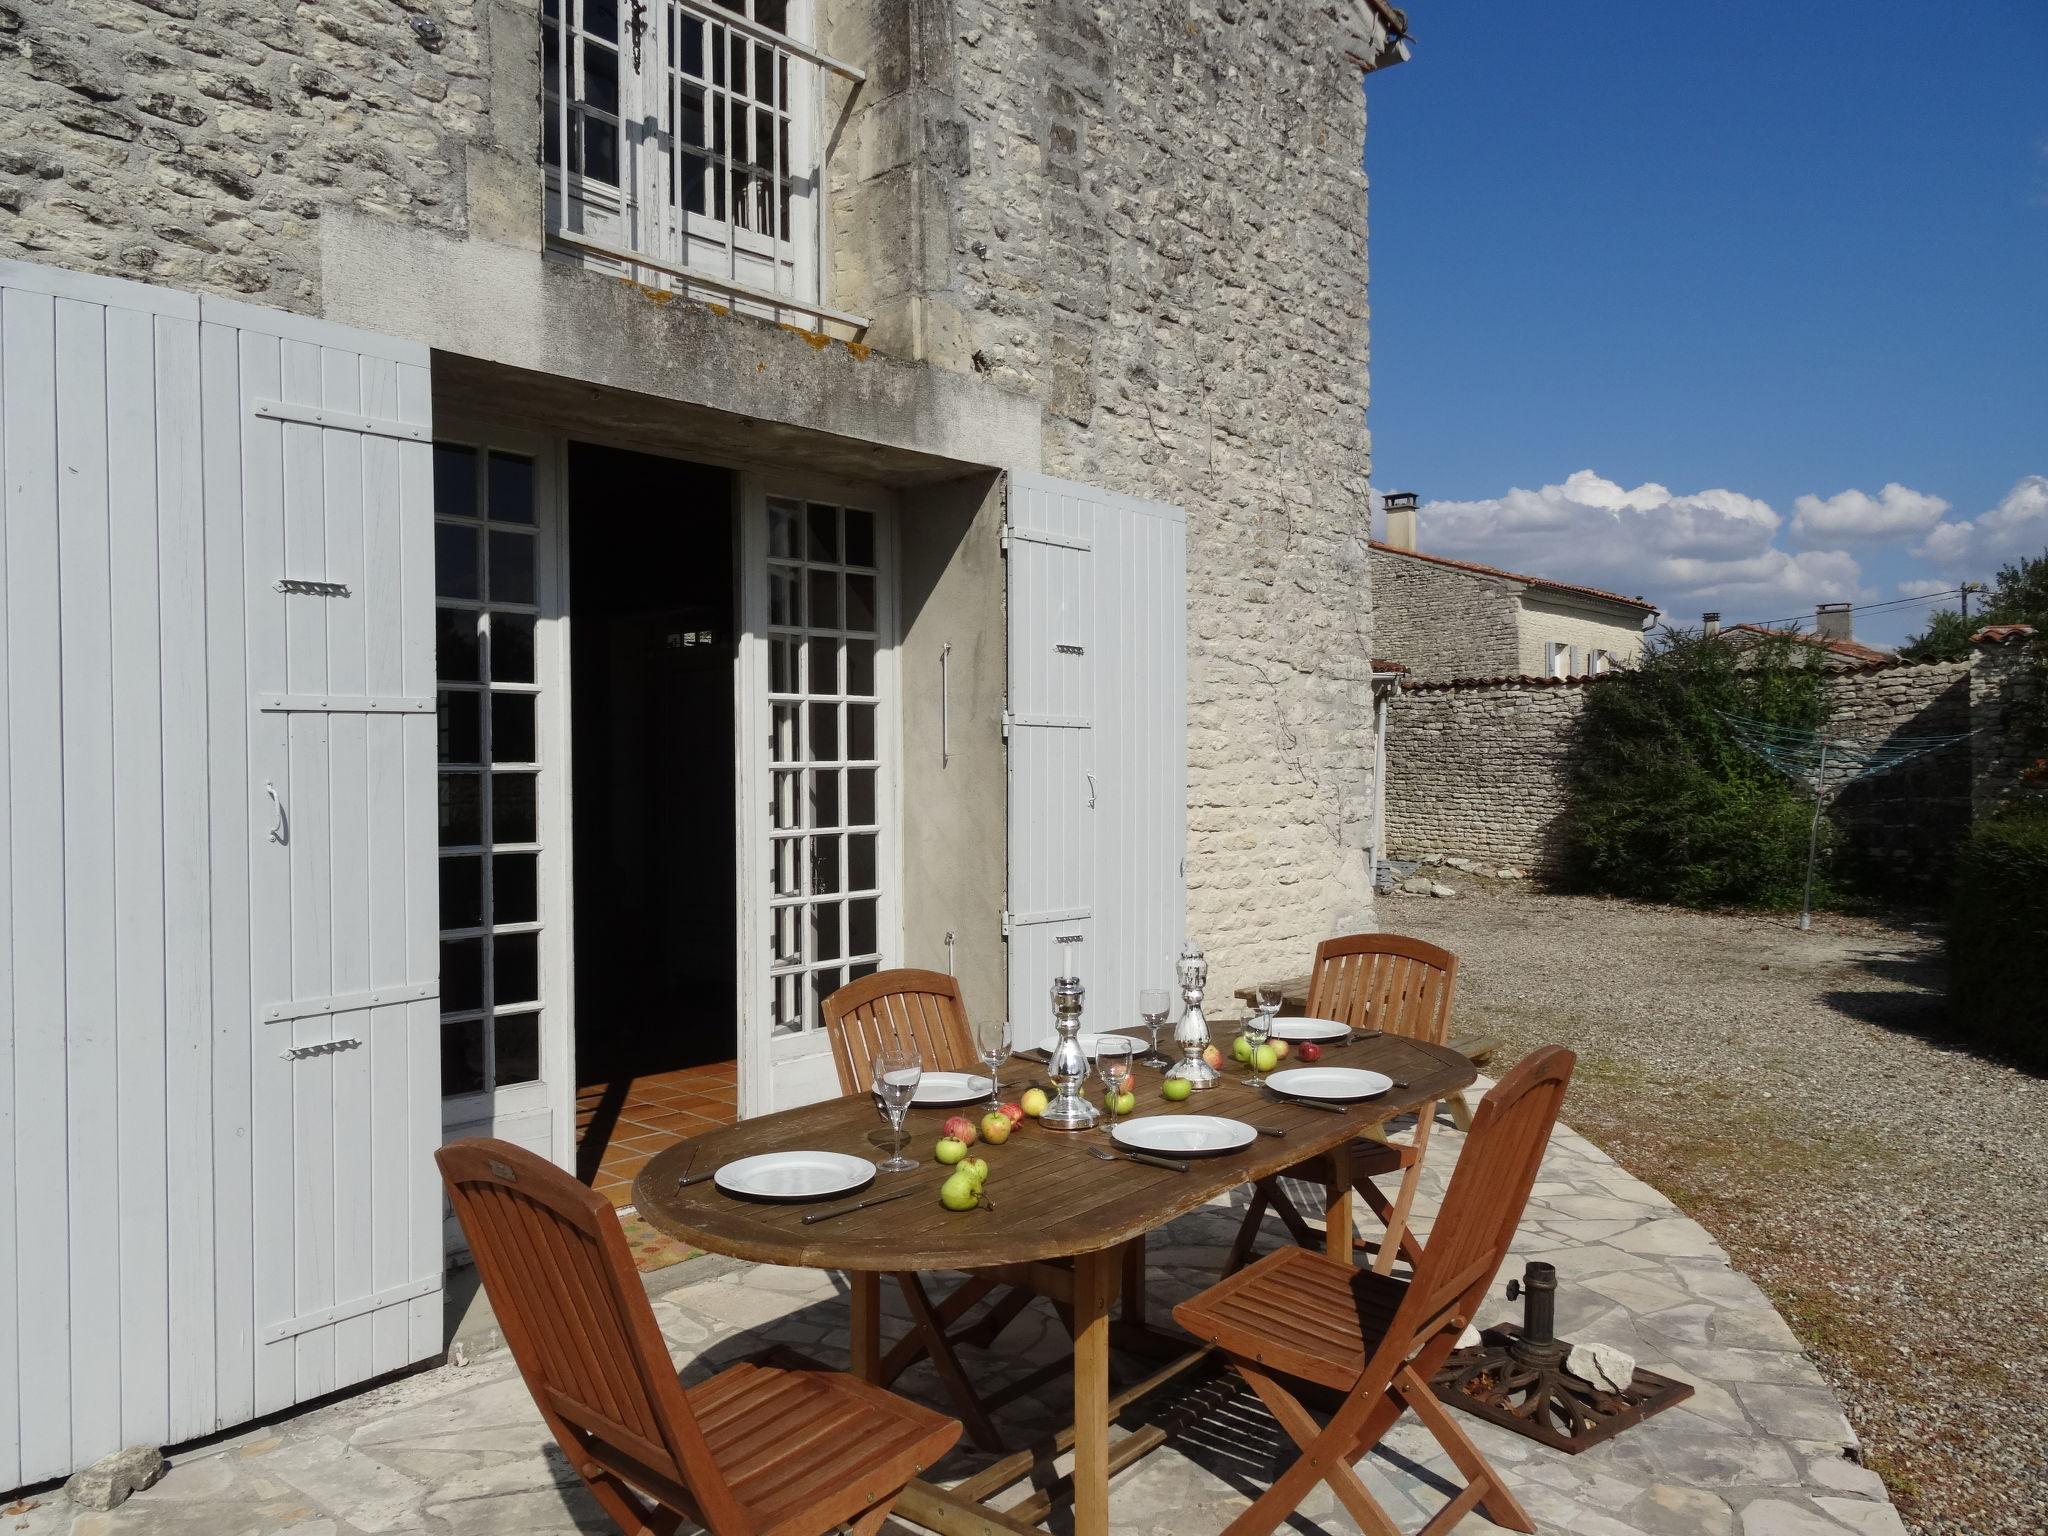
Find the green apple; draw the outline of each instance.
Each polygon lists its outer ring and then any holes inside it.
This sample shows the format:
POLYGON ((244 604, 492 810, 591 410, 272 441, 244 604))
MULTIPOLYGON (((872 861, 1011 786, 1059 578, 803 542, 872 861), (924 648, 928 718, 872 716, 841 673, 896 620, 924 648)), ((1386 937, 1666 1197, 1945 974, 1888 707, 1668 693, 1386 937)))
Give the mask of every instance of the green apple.
POLYGON ((1128 1115, 1136 1109, 1136 1097, 1135 1092, 1127 1090, 1114 1098, 1114 1112, 1118 1115, 1128 1115))
POLYGON ((1184 1078, 1169 1078, 1163 1083, 1162 1094, 1168 1101, 1179 1102, 1189 1099, 1192 1092, 1192 1084, 1184 1078))
POLYGON ((957 1171, 943 1183, 940 1192, 941 1202, 946 1209, 956 1211, 971 1210, 980 1203, 980 1183, 964 1171, 957 1171))
POLYGON ((1252 1058, 1253 1049, 1249 1040, 1245 1035, 1240 1034, 1234 1041, 1233 1052, 1235 1059, 1241 1063, 1249 1062, 1252 1058))
POLYGON ((1261 1044, 1254 1053, 1253 1063, 1260 1074, 1271 1073, 1277 1066, 1281 1057, 1272 1044, 1261 1044))
POLYGON ((1046 1093, 1041 1089, 1034 1087, 1027 1090, 1020 1099, 1020 1107, 1026 1116, 1035 1118, 1042 1115, 1049 1102, 1046 1093))
POLYGON ((965 1143, 953 1137, 943 1137, 935 1144, 934 1155, 940 1164, 951 1165, 960 1163, 967 1156, 967 1147, 965 1143))
POLYGON ((978 1188, 988 1178, 989 1168, 987 1162, 979 1157, 970 1157, 961 1162, 956 1172, 972 1178, 978 1188))

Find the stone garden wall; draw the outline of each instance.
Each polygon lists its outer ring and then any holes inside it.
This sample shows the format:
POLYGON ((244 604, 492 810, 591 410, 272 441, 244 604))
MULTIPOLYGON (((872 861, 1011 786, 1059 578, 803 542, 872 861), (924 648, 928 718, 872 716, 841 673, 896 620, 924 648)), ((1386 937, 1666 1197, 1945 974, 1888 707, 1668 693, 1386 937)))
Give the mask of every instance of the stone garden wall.
MULTIPOLYGON (((1405 684, 1392 714, 1388 743, 1387 836, 1389 855, 1398 858, 1438 854, 1548 874, 1559 870, 1569 751, 1594 679, 1548 680, 1516 678, 1405 684)), ((1864 878, 1904 889, 1932 889, 1945 879, 1955 851, 1969 831, 1974 807, 1993 802, 2029 760, 2016 723, 2039 675, 2022 644, 1982 647, 1967 661, 1879 667, 1829 678, 1836 731, 1860 736, 1980 734, 1853 786, 1838 799, 1835 819, 1845 834, 1845 856, 1864 878)))

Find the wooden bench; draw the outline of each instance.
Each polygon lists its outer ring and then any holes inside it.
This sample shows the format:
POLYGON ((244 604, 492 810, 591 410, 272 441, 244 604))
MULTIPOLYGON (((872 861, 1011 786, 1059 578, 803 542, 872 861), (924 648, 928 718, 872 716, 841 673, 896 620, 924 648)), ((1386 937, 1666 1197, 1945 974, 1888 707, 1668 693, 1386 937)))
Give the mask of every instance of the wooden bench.
MULTIPOLYGON (((1498 1038, 1479 1034, 1453 1035, 1448 1043, 1450 1048, 1462 1055, 1478 1069, 1483 1070, 1505 1046, 1498 1038)), ((1310 980, 1306 973, 1276 983, 1282 994, 1281 1017, 1298 1017, 1305 1014, 1310 980)), ((1469 1130, 1473 1112, 1464 1092, 1447 1094, 1446 1101, 1459 1131, 1469 1130)), ((1240 988, 1234 995, 1248 1009, 1255 1006, 1258 987, 1276 985, 1271 982, 1240 988)))

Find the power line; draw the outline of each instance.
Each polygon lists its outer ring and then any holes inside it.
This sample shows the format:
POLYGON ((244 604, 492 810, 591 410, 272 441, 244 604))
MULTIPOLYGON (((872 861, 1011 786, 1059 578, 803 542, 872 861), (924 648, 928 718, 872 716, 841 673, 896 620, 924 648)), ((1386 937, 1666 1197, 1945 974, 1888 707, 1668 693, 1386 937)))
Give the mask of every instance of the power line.
MULTIPOLYGON (((1962 596, 1967 589, 1961 585, 1958 588, 1870 603, 1849 605, 1846 611, 1853 613, 1866 613, 1906 606, 1922 605, 1962 596)), ((1813 622, 1814 615, 1808 612, 1773 620, 1741 622, 1761 628, 1797 627, 1800 623, 1813 622)))

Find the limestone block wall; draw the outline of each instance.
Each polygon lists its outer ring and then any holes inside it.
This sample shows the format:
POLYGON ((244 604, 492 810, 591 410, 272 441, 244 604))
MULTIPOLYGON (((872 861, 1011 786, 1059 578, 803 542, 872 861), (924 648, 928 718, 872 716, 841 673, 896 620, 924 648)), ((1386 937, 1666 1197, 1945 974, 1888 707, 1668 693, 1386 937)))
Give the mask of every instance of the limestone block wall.
POLYGON ((2048 718, 2048 701, 2043 698, 2044 685, 2048 685, 2048 645, 2025 626, 2008 626, 1999 639, 1978 646, 1971 698, 1970 723, 1977 731, 1970 744, 1970 791, 1975 814, 1986 815, 2013 790, 2021 775, 2048 753, 2048 740, 2044 740, 2044 718, 2048 718))
POLYGON ((1190 930, 1207 948, 1222 993, 1273 966, 1300 968, 1315 940, 1369 912, 1372 602, 1365 547, 1368 480, 1365 94, 1323 8, 1142 0, 1107 10, 1081 0, 956 0, 945 6, 860 0, 832 10, 826 44, 850 56, 896 60, 861 89, 833 186, 833 280, 840 301, 875 317, 875 344, 983 375, 1043 403, 1045 470, 1188 509, 1190 606, 1190 930))
POLYGON ((1466 571, 1376 548, 1370 553, 1375 606, 1374 643, 1379 655, 1407 666, 1415 680, 1437 681, 1543 674, 1542 666, 1526 664, 1520 651, 1521 583, 1466 571))
MULTIPOLYGON (((1387 816, 1389 853, 1398 858, 1438 852, 1555 874, 1562 856, 1560 817, 1565 804, 1570 753, 1594 679, 1555 682, 1512 678, 1404 685, 1391 718, 1388 751, 1387 816)), ((2034 684, 2019 647, 1988 649, 1969 661, 1873 668, 1828 678, 1834 734, 1865 737, 1961 735, 1979 725, 1983 734, 1849 787, 1836 801, 1834 818, 1844 834, 1844 858, 1859 877, 1904 889, 1938 888, 1971 824, 1973 788, 1981 805, 2011 783, 2022 764, 2018 701, 2034 684)))
POLYGON ((1548 682, 1514 679, 1404 686, 1393 708, 1389 729, 1387 773, 1387 842, 1392 857, 1444 854, 1545 874, 1556 874, 1562 859, 1560 819, 1565 806, 1569 756, 1591 680, 1548 682))
MULTIPOLYGON (((275 307, 315 312, 320 308, 319 220, 335 208, 460 232, 468 219, 470 155, 507 153, 494 139, 488 35, 499 12, 524 13, 525 50, 537 55, 537 23, 531 6, 327 0, 308 6, 265 0, 0 0, 0 254, 197 290, 246 296, 275 307)), ((538 185, 531 198, 537 245, 538 185)))

